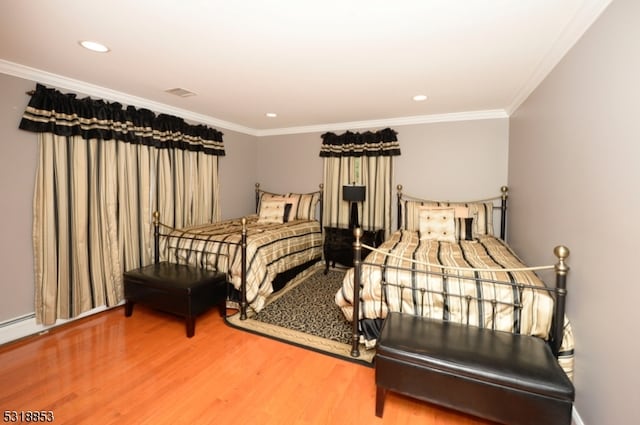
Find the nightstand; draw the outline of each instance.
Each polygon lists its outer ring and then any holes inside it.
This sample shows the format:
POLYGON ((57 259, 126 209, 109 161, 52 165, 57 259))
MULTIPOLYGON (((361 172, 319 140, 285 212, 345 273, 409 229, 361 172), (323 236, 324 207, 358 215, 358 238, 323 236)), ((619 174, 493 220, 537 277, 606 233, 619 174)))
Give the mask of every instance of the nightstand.
MULTIPOLYGON (((324 227, 324 255, 326 264, 325 273, 327 273, 331 262, 334 268, 336 262, 349 267, 353 267, 353 244, 354 240, 353 229, 333 227, 324 227)), ((363 236, 361 240, 362 243, 370 246, 377 247, 384 241, 384 229, 363 229, 363 236)), ((362 253, 363 260, 370 251, 363 248, 362 253)))

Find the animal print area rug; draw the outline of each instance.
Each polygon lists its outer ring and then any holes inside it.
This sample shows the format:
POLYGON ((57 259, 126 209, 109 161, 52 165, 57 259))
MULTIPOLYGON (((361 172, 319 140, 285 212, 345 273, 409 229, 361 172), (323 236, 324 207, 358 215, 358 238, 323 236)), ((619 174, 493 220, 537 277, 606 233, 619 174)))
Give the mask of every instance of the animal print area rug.
POLYGON ((239 320, 239 312, 226 318, 226 322, 231 326, 336 357, 372 367, 374 351, 360 347, 360 357, 355 358, 351 356, 352 324, 345 319, 341 311, 334 301, 334 297, 341 285, 345 272, 344 270, 331 269, 325 276, 323 265, 319 263, 296 277, 283 289, 272 296, 265 307, 258 314, 248 311, 246 320, 239 320))

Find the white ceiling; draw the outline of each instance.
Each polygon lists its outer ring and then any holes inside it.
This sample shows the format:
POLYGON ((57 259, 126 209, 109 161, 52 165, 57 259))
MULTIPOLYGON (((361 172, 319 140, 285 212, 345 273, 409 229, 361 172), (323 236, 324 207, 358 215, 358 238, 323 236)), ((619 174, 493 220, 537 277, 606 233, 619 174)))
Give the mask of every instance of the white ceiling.
POLYGON ((610 0, 177 0, 47 0, 2 0, 0 7, 0 72, 32 79, 48 85, 181 116, 215 126, 257 135, 381 126, 396 123, 410 123, 510 115, 609 4, 610 0), (106 44, 112 51, 103 55, 80 48, 78 41, 88 39, 106 44), (183 98, 164 92, 179 87, 195 92, 197 96, 183 98), (425 102, 413 102, 412 97, 418 93, 429 96, 425 102), (278 118, 266 118, 265 112, 277 112, 278 118))

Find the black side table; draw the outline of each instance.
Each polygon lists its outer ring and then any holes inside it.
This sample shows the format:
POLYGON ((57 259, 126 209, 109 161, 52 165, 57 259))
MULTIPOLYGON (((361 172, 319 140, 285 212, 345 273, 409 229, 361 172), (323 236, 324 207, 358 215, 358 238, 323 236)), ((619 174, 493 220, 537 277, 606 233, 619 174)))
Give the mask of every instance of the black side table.
MULTIPOLYGON (((325 273, 327 273, 331 262, 334 268, 336 262, 349 267, 353 267, 353 244, 354 240, 353 229, 333 227, 324 227, 324 255, 326 264, 325 273)), ((361 239, 362 243, 370 246, 377 247, 384 241, 384 229, 363 229, 363 236, 361 239)), ((370 251, 366 249, 362 249, 363 260, 370 251)))

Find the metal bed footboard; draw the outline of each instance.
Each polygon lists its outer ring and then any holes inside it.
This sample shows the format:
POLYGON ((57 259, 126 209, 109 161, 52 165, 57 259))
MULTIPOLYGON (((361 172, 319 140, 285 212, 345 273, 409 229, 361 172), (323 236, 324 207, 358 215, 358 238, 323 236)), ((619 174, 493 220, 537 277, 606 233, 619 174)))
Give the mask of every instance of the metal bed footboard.
MULTIPOLYGON (((540 291, 551 294, 554 300, 554 309, 548 341, 554 354, 558 356, 563 338, 566 297, 566 279, 569 268, 565 261, 569 254, 569 249, 563 246, 557 246, 553 251, 558 260, 555 265, 514 269, 495 269, 502 272, 533 270, 555 270, 555 286, 541 286, 483 278, 476 276, 465 276, 460 273, 465 270, 487 271, 487 269, 462 269, 449 271, 447 266, 433 265, 446 271, 439 272, 433 271, 419 270, 366 262, 362 258, 362 249, 386 253, 361 242, 363 231, 359 227, 354 230, 355 241, 353 245, 354 253, 354 266, 352 336, 352 357, 359 357, 360 353, 360 290, 362 283, 362 273, 363 267, 375 267, 380 268, 381 276, 386 276, 389 271, 407 271, 425 276, 425 280, 430 276, 436 276, 443 281, 442 290, 436 290, 428 288, 417 288, 382 280, 383 289, 379 307, 381 312, 387 308, 386 290, 383 285, 387 285, 400 291, 402 296, 405 291, 413 291, 413 296, 421 301, 418 305, 423 305, 424 298, 432 294, 441 296, 445 299, 456 298, 465 305, 466 325, 471 321, 470 308, 473 302, 491 312, 491 318, 488 322, 495 328, 497 310, 501 306, 509 306, 518 314, 523 309, 522 298, 526 290, 540 291), (500 287, 507 288, 520 296, 514 296, 513 302, 478 295, 462 294, 462 290, 456 292, 447 290, 447 282, 456 281, 461 288, 463 282, 470 282, 476 285, 488 283, 500 287)), ((447 309, 443 307, 442 320, 448 320, 447 309)), ((419 311, 412 314, 422 315, 425 311, 419 311)), ((400 312, 404 303, 400 301, 400 312)))
POLYGON ((243 217, 241 220, 242 225, 240 242, 210 240, 196 236, 171 235, 171 231, 176 229, 170 226, 165 225, 160 222, 160 215, 158 211, 153 212, 154 238, 154 263, 160 262, 160 246, 161 236, 169 240, 173 238, 205 242, 205 249, 195 249, 191 247, 177 247, 175 253, 175 262, 179 262, 178 252, 185 254, 185 258, 190 258, 191 255, 200 256, 199 266, 205 269, 208 263, 207 259, 215 257, 217 265, 220 257, 226 258, 228 266, 226 271, 227 275, 231 266, 228 251, 230 246, 240 246, 241 260, 241 273, 240 296, 239 308, 240 312, 240 319, 244 321, 247 317, 247 312, 248 304, 246 295, 247 273, 247 219, 243 217), (209 243, 218 246, 217 250, 210 250, 206 248, 209 243), (220 247, 227 246, 226 252, 221 252, 220 247), (162 233, 161 228, 167 229, 168 233, 162 233))

